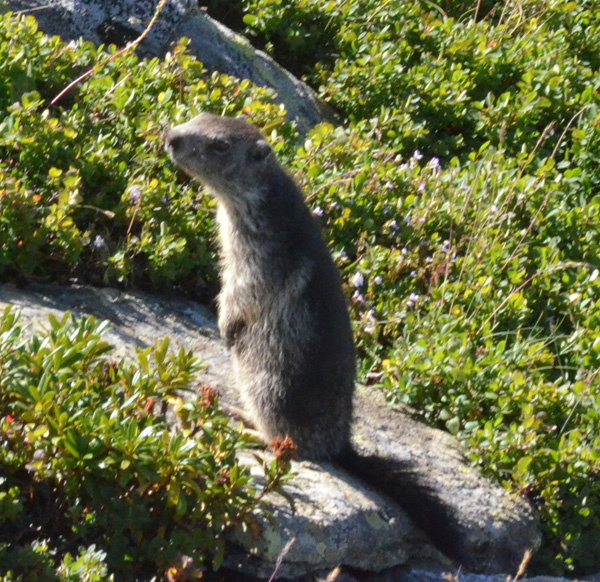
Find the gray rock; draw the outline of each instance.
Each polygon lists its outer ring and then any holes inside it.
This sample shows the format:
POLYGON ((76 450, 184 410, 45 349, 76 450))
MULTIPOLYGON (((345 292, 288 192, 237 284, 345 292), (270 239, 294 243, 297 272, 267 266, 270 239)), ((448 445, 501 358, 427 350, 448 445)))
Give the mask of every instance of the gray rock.
MULTIPOLYGON (((429 572, 418 569, 395 568, 381 573, 368 575, 364 578, 359 578, 363 582, 511 582, 514 577, 503 575, 495 575, 473 574, 462 572, 456 572, 452 575, 445 573, 439 573, 429 572)), ((570 580, 562 577, 536 576, 535 577, 525 578, 526 582, 576 582, 576 580, 570 580)), ((580 582, 595 582, 594 576, 579 579, 580 582)), ((512 572, 512 576, 516 576, 516 572, 512 572)))
MULTIPOLYGON (((255 515, 261 532, 257 539, 251 531, 237 530, 231 539, 257 559, 249 561, 238 553, 226 562, 232 570, 241 565, 241 571, 267 580, 273 571, 278 557, 289 542, 283 565, 278 572, 285 577, 293 577, 325 568, 332 569, 340 564, 363 570, 380 570, 419 559, 438 565, 451 563, 435 550, 425 536, 417 530, 404 512, 394 503, 373 491, 364 488, 359 481, 333 465, 302 462, 293 462, 295 477, 284 487, 294 501, 294 513, 287 501, 277 494, 268 496, 268 507, 276 525, 260 514, 255 515)), ((259 464, 249 452, 240 456, 243 463, 250 466, 254 478, 260 485, 262 471, 259 464)))
MULTIPOLYGON (((354 447, 362 454, 385 460, 386 473, 393 474, 408 468, 419 476, 420 486, 434 499, 441 500, 446 512, 453 517, 450 531, 446 532, 445 524, 433 524, 442 536, 451 535, 456 538, 451 545, 461 564, 467 571, 495 573, 517 571, 525 549, 537 549, 541 541, 541 533, 531 507, 525 499, 508 494, 502 487, 493 486, 465 461, 457 441, 447 433, 433 429, 386 405, 382 394, 359 386, 355 400, 355 420, 353 426, 354 447)), ((439 546, 443 547, 445 540, 441 539, 439 546)))
MULTIPOLYGON (((300 577, 340 565, 372 571, 387 570, 391 577, 398 565, 422 563, 429 572, 452 566, 414 526, 404 511, 395 503, 337 467, 295 462, 292 469, 297 476, 285 487, 295 502, 297 511, 293 516, 287 501, 279 495, 270 495, 266 501, 275 521, 257 517, 261 533, 257 539, 242 531, 235 532, 235 539, 246 550, 232 555, 228 566, 235 570, 241 564, 242 572, 265 578, 274 570, 276 558, 290 539, 296 538, 285 558, 281 574, 300 577)), ((402 466, 408 459, 426 486, 453 511, 463 545, 461 563, 468 570, 495 573, 503 571, 515 572, 523 550, 539 545, 540 534, 526 501, 508 495, 503 489, 489 484, 465 463, 454 439, 443 432, 429 428, 386 406, 378 394, 361 387, 356 398, 355 444, 363 454, 376 454, 390 463, 402 466)), ((48 312, 58 316, 68 310, 75 314, 88 314, 111 321, 113 328, 107 339, 116 345, 118 354, 129 356, 134 348, 152 346, 157 339, 169 336, 173 347, 183 346, 194 351, 206 365, 198 380, 210 383, 219 393, 225 407, 238 407, 237 394, 230 381, 231 371, 229 357, 219 338, 212 313, 190 301, 155 297, 144 294, 86 287, 32 286, 25 290, 0 284, 0 310, 7 303, 22 309, 22 320, 35 328, 46 326, 48 312)), ((245 458, 258 478, 259 472, 251 454, 245 458)))
MULTIPOLYGON (((312 89, 280 66, 264 52, 254 49, 248 40, 209 17, 204 10, 198 8, 196 0, 168 0, 156 22, 139 48, 141 54, 148 56, 163 56, 172 44, 182 37, 188 37, 191 41, 189 51, 201 61, 209 71, 217 71, 243 79, 248 79, 257 85, 271 88, 275 91, 277 100, 285 105, 288 117, 296 122, 300 133, 304 134, 321 121, 334 121, 333 111, 320 101, 312 89)), ((57 35, 67 42, 82 37, 96 44, 113 44, 124 46, 143 32, 155 12, 157 0, 118 0, 110 2, 99 0, 4 0, 11 11, 32 15, 37 19, 40 30, 49 35, 57 35)))
MULTIPOLYGON (((113 43, 120 47, 137 38, 144 30, 155 12, 157 0, 117 0, 110 2, 98 0, 4 0, 10 9, 15 12, 35 16, 40 30, 47 34, 60 36, 66 42, 82 37, 97 45, 113 43)), ((196 7, 196 0, 168 0, 156 22, 142 44, 142 54, 157 55, 164 52, 175 30, 185 16, 196 7)))
POLYGON ((264 52, 253 48, 249 41, 241 35, 235 33, 200 10, 190 12, 176 29, 174 39, 185 36, 191 39, 189 50, 211 71, 220 71, 239 78, 248 79, 258 86, 270 87, 275 90, 278 100, 285 105, 288 117, 297 122, 300 134, 306 134, 312 127, 324 121, 335 121, 333 110, 320 101, 312 89, 278 64, 264 52))

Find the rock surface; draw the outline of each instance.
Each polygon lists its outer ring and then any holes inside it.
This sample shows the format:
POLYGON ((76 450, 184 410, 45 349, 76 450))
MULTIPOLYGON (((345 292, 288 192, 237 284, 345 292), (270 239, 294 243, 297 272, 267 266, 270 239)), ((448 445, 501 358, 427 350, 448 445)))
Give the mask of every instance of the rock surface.
MULTIPOLYGON (((376 492, 365 489, 359 481, 331 464, 294 463, 295 477, 285 486, 286 492, 294 499, 295 513, 286 501, 278 496, 270 496, 270 509, 277 524, 277 528, 261 515, 256 516, 262 534, 256 539, 251 531, 238 530, 231 539, 257 559, 249 560, 243 554, 237 553, 227 561, 229 568, 269 580, 278 557, 289 542, 284 562, 278 573, 287 577, 299 576, 325 568, 331 569, 340 564, 362 570, 382 570, 417 559, 424 560, 437 566, 451 563, 435 550, 424 534, 416 529, 409 518, 398 506, 376 492)), ((262 472, 251 454, 243 454, 240 461, 250 466, 254 478, 260 485, 262 472)))
MULTIPOLYGON (((235 33, 208 16, 206 12, 198 7, 196 0, 168 0, 155 24, 140 46, 141 54, 151 56, 163 56, 172 44, 182 37, 188 37, 191 41, 189 50, 210 71, 216 71, 240 78, 247 79, 260 86, 270 87, 276 92, 277 100, 285 105, 288 117, 296 122, 300 133, 305 134, 315 125, 323 121, 333 121, 333 112, 320 101, 312 89, 280 66, 264 52, 254 49, 246 38, 235 33)), ((115 44, 123 47, 142 33, 153 16, 158 0, 120 0, 109 2, 96 0, 4 0, 11 11, 32 15, 37 19, 40 30, 50 35, 58 35, 66 42, 82 37, 96 44, 115 44)))
MULTIPOLYGON (((146 27, 156 10, 157 0, 119 0, 108 2, 97 0, 4 0, 10 10, 36 17, 40 30, 49 35, 57 35, 67 42, 82 37, 96 44, 113 44, 123 46, 140 35, 146 27)), ((168 0, 156 22, 142 44, 143 53, 156 56, 166 49, 173 32, 184 18, 197 7, 197 0, 168 0)))
MULTIPOLYGON (((261 534, 257 540, 239 530, 234 540, 245 548, 245 552, 233 553, 228 565, 231 569, 267 579, 282 548, 295 537, 280 573, 292 578, 342 565, 363 570, 393 572, 398 565, 421 563, 431 571, 452 567, 452 563, 441 555, 397 504, 337 467, 294 462, 295 478, 285 487, 295 500, 297 512, 292 516, 288 502, 276 494, 268 499, 275 521, 259 520, 261 534)), ((441 498, 454 515, 462 546, 461 565, 469 571, 514 572, 524 549, 539 544, 539 532, 526 503, 489 484, 464 462, 454 440, 449 435, 422 425, 387 407, 373 391, 362 387, 357 394, 354 440, 361 453, 378 455, 393 467, 410 463, 426 488, 441 498)), ((194 351, 206 366, 199 379, 212 385, 221 394, 221 402, 227 406, 238 406, 237 395, 231 384, 231 366, 228 353, 219 339, 213 315, 205 308, 190 301, 160 298, 144 294, 86 287, 32 286, 25 290, 0 284, 0 309, 10 303, 22 310, 21 320, 35 328, 46 326, 48 313, 59 315, 68 310, 75 314, 89 314, 112 323, 113 329, 106 339, 117 346, 118 355, 130 355, 134 348, 152 346, 156 340, 168 335, 174 347, 183 346, 194 351)), ((252 454, 246 458, 252 468, 252 454)))
POLYGON ((274 88, 278 100, 285 105, 288 117, 297 122, 300 134, 306 134, 312 127, 324 121, 334 121, 334 113, 329 107, 319 100, 315 92, 306 84, 276 63, 272 58, 262 51, 255 49, 245 37, 235 33, 200 10, 196 10, 189 13, 174 32, 173 41, 183 36, 191 39, 189 50, 211 71, 219 71, 238 78, 248 79, 257 85, 274 88))
MULTIPOLYGON (((432 429, 389 407, 380 393, 360 386, 355 399, 355 418, 353 426, 354 447, 363 455, 376 458, 375 468, 378 474, 394 474, 408 469, 419 477, 419 489, 425 491, 426 495, 419 495, 420 491, 405 491, 400 493, 409 497, 408 507, 416 505, 417 515, 409 511, 422 525, 424 519, 418 513, 433 500, 441 501, 444 516, 432 515, 427 532, 438 547, 449 552, 467 571, 492 573, 516 571, 522 559, 524 549, 536 549, 541 539, 538 525, 530 506, 523 498, 508 495, 503 488, 490 484, 464 460, 461 450, 453 437, 447 433, 432 429)), ((362 471, 374 471, 366 463, 362 471)))

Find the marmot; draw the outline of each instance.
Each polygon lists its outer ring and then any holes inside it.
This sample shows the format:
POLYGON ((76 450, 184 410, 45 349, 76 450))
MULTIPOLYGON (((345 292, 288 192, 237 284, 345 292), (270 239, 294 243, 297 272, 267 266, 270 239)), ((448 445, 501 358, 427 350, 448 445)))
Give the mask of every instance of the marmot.
POLYGON ((355 352, 349 313, 339 274, 331 258, 318 226, 294 181, 278 163, 270 146, 256 128, 243 119, 202 114, 191 121, 173 128, 166 136, 166 148, 175 163, 210 188, 218 203, 217 217, 221 247, 221 268, 222 288, 219 298, 219 328, 227 346, 232 350, 236 380, 246 412, 267 443, 276 436, 291 436, 301 458, 314 461, 331 460, 395 498, 445 553, 460 558, 463 541, 456 518, 436 493, 423 484, 411 464, 359 453, 351 446, 352 401, 355 381, 355 352))
POLYGON ((290 436, 297 446, 299 455, 307 460, 327 460, 343 456, 350 447, 350 429, 355 378, 355 352, 350 317, 340 278, 319 228, 294 180, 278 163, 272 149, 257 128, 241 118, 226 118, 204 113, 189 122, 172 128, 166 136, 166 148, 175 164, 210 188, 217 201, 217 214, 221 251, 221 291, 218 299, 220 332, 228 348, 232 350, 236 382, 246 411, 267 442, 276 436, 290 436))

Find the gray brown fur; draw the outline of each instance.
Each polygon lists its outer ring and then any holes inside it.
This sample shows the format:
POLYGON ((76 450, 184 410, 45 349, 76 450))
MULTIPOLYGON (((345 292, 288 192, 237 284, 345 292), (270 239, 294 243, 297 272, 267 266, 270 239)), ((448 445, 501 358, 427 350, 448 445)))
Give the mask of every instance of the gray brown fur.
POLYGON ((267 442, 276 436, 289 435, 294 441, 302 458, 316 460, 342 457, 349 449, 355 370, 355 357, 350 320, 340 278, 316 223, 294 181, 278 163, 271 148, 257 128, 242 119, 202 114, 191 121, 173 128, 167 135, 167 150, 176 164, 210 188, 218 203, 217 217, 221 249, 221 270, 222 288, 219 298, 219 330, 233 355, 235 378, 244 407, 267 442))

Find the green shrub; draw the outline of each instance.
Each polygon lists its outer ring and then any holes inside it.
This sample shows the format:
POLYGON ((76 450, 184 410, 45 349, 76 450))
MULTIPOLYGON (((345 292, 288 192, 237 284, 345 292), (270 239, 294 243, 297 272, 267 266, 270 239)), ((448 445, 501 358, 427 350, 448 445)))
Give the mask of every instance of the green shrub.
POLYGON ((456 158, 444 169, 435 157, 426 163, 419 152, 406 159, 355 132, 346 133, 323 126, 314 131, 294 162, 304 170, 315 203, 327 224, 334 253, 344 273, 355 323, 355 333, 365 378, 377 378, 393 401, 410 406, 420 417, 457 435, 466 445, 470 456, 486 473, 532 499, 541 512, 548 537, 538 562, 546 572, 555 558, 557 572, 566 567, 590 571, 597 567, 599 519, 600 411, 598 407, 600 356, 600 198, 582 187, 582 170, 548 159, 536 168, 527 154, 514 158, 487 146, 463 164, 456 158))
MULTIPOLYGON (((345 11, 343 4, 336 6, 334 2, 325 3, 312 0, 300 2, 285 0, 264 0, 260 2, 247 2, 246 13, 243 17, 243 22, 247 25, 244 32, 257 44, 266 50, 283 66, 298 76, 308 72, 320 61, 333 62, 335 47, 335 31, 337 26, 343 19, 345 11)), ((216 11, 220 13, 218 3, 213 1, 216 11)))
MULTIPOLYGON (((16 313, 7 308, 0 320, 0 519, 0 570, 13 572, 16 580, 109 580, 109 570, 120 579, 140 579, 164 572, 182 556, 188 556, 199 568, 208 557, 215 568, 221 564, 224 551, 223 532, 251 517, 249 512, 259 504, 248 470, 237 464, 235 451, 255 445, 241 430, 232 428, 216 406, 215 392, 205 386, 185 404, 178 393, 187 387, 199 365, 189 351, 170 352, 167 338, 153 349, 137 350, 134 362, 108 359, 112 347, 102 338, 108 326, 89 317, 71 321, 68 313, 60 321, 50 317, 50 330, 24 338, 16 313), (174 411, 180 422, 175 428, 168 427, 164 417, 168 408, 174 411)), ((266 466, 266 490, 278 487, 284 477, 282 465, 266 466)))
POLYGON ((35 20, 3 16, 0 25, 0 64, 10 75, 3 77, 4 90, 0 89, 0 107, 7 112, 0 122, 0 190, 2 197, 0 224, 7 224, 0 235, 0 275, 28 280, 41 277, 65 279, 76 275, 96 284, 132 284, 159 289, 168 283, 184 292, 207 298, 215 280, 210 199, 196 197, 196 187, 175 171, 162 150, 164 130, 202 110, 234 114, 243 112, 258 123, 270 125, 275 146, 283 148, 283 139, 293 136, 293 127, 283 121, 281 109, 272 104, 269 92, 221 75, 206 76, 201 64, 185 54, 183 42, 162 62, 155 60, 140 63, 134 55, 111 62, 65 95, 57 107, 48 108, 48 103, 78 72, 107 57, 86 43, 74 47, 36 33, 35 20))
POLYGON ((322 96, 351 122, 359 124, 374 117, 380 117, 384 138, 399 151, 408 154, 417 149, 447 161, 454 155, 466 156, 489 141, 515 155, 525 146, 531 148, 549 125, 553 123, 553 130, 538 150, 542 158, 550 155, 567 123, 587 105, 597 101, 600 44, 598 33, 600 22, 595 2, 544 2, 529 0, 512 7, 500 2, 489 19, 474 24, 470 18, 477 2, 472 3, 469 17, 461 15, 462 8, 455 2, 451 11, 458 19, 442 16, 446 13, 433 2, 330 1, 325 3, 314 0, 254 0, 247 3, 245 22, 251 31, 283 46, 273 54, 284 59, 286 51, 295 52, 295 35, 302 34, 308 61, 317 63, 306 77, 319 90, 322 96), (318 33, 304 28, 315 22, 325 22, 318 26, 318 33), (327 43, 318 34, 327 35, 327 43))

